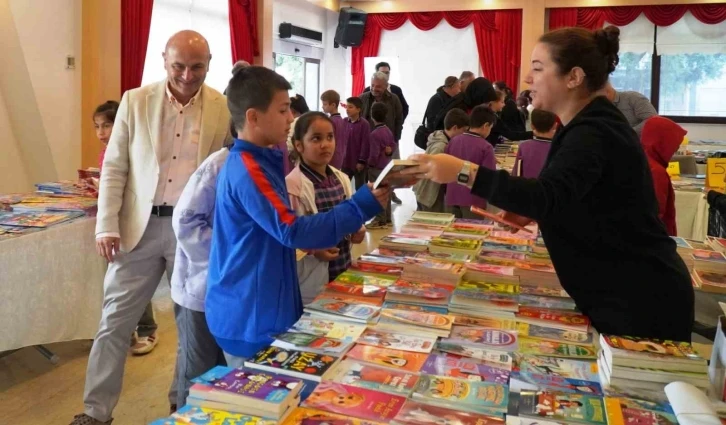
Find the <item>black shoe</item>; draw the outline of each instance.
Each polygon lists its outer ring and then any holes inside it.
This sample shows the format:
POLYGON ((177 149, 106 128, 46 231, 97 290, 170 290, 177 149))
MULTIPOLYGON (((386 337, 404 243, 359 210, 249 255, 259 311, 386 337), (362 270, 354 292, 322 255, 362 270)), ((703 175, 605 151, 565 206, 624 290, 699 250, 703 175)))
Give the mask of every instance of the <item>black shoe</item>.
POLYGON ((176 404, 171 404, 170 407, 170 415, 174 413, 178 410, 176 404))
POLYGON ((392 198, 392 202, 398 205, 401 205, 402 203, 402 201, 397 197, 395 193, 393 193, 392 198))

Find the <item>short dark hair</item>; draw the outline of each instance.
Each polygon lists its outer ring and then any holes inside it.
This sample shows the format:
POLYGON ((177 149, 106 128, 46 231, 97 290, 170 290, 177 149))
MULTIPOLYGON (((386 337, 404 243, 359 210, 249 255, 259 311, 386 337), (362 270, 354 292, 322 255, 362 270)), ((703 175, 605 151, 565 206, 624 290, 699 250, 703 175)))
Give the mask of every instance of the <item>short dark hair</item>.
POLYGON ((459 82, 459 79, 457 77, 453 76, 450 76, 446 78, 444 83, 444 87, 449 88, 453 87, 455 85, 459 82))
POLYGON ((513 98, 513 94, 512 90, 508 87, 505 81, 501 80, 494 82, 494 87, 499 90, 504 92, 507 99, 508 98, 513 98))
POLYGON ((96 116, 103 116, 107 120, 112 123, 115 121, 115 117, 117 113, 119 107, 119 103, 113 100, 108 100, 96 108, 93 115, 94 120, 96 116))
POLYGON ((444 121, 444 128, 447 130, 452 128, 456 126, 460 128, 464 127, 468 127, 470 124, 470 118, 463 109, 456 108, 449 111, 446 115, 444 121))
POLYGON ((333 104, 339 105, 340 103, 340 95, 334 90, 327 90, 321 94, 321 101, 324 101, 333 104))
POLYGON ((250 109, 255 109, 263 112, 268 110, 274 96, 281 91, 287 92, 292 88, 285 78, 268 68, 257 66, 251 66, 238 70, 230 80, 226 90, 228 108, 235 128, 242 129, 246 123, 246 112, 250 109))
POLYGON ((495 89, 496 97, 494 100, 496 101, 500 100, 505 99, 507 98, 507 94, 506 91, 498 89, 495 89))
POLYGON ((379 102, 375 102, 371 107, 371 118, 375 121, 379 123, 385 123, 388 112, 388 107, 385 103, 379 102))
POLYGON ((358 97, 351 97, 347 99, 346 102, 355 106, 359 109, 361 109, 363 108, 363 104, 362 100, 358 97))
POLYGON ((470 78, 475 77, 475 75, 473 72, 469 71, 465 71, 461 74, 459 79, 462 80, 470 78))
POLYGON ((547 33, 540 37, 539 41, 548 45, 552 59, 559 69, 560 74, 564 75, 576 67, 581 68, 585 75, 587 89, 592 93, 602 89, 619 62, 619 40, 620 30, 613 25, 593 32, 582 28, 564 28, 547 33))
POLYGON ((489 123, 493 127, 497 120, 497 115, 487 106, 483 105, 479 105, 471 111, 470 120, 470 124, 469 124, 471 128, 479 128, 489 123))
POLYGON ((290 104, 291 109, 299 113, 299 114, 303 114, 309 112, 310 110, 305 98, 301 94, 297 94, 291 98, 291 106, 290 104))
POLYGON ((551 112, 540 109, 534 109, 531 114, 531 123, 533 130, 543 133, 548 132, 554 126, 557 121, 557 116, 551 112))
POLYGON ((379 71, 380 68, 385 67, 389 68, 390 71, 391 67, 389 63, 385 62, 381 62, 377 64, 376 63, 375 70, 378 71, 379 71))
POLYGON ((294 127, 293 136, 293 141, 299 140, 302 141, 310 126, 315 120, 322 119, 328 121, 332 126, 332 121, 325 113, 317 111, 310 111, 300 116, 297 120, 294 127))

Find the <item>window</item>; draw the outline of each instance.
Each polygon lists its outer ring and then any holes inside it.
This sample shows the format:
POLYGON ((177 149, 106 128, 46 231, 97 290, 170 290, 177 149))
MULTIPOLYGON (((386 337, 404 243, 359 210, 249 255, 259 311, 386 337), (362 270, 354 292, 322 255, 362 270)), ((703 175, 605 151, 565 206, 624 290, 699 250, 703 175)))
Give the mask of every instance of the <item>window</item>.
POLYGON ((320 84, 320 60, 307 58, 299 56, 275 53, 275 71, 287 79, 292 86, 291 95, 299 94, 304 96, 307 104, 311 110, 319 110, 320 84))
POLYGON ((703 24, 688 12, 681 20, 668 27, 656 27, 642 15, 632 23, 621 27, 621 47, 620 62, 610 81, 616 89, 637 91, 649 97, 661 115, 667 116, 678 122, 726 123, 726 103, 722 100, 726 95, 726 23, 711 25, 703 24))

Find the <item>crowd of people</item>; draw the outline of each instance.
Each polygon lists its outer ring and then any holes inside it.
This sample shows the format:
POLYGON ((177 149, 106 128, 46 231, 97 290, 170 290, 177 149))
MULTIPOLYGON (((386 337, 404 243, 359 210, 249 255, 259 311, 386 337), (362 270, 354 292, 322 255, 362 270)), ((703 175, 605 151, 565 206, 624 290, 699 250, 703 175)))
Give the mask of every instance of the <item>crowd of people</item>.
MULTIPOLYGON (((302 95, 290 96, 290 83, 270 69, 237 63, 224 95, 204 84, 211 56, 207 40, 195 31, 182 31, 169 38, 163 57, 167 79, 124 93, 120 103, 106 102, 92 117, 103 146, 96 239, 98 253, 108 260, 102 318, 88 361, 83 413, 75 417, 71 425, 109 424, 120 395, 127 352, 149 352, 157 342, 151 299, 164 273, 169 275, 179 342, 176 365, 168 399, 172 411, 185 403, 192 379, 219 363, 237 367, 297 321, 305 303, 313 299, 323 285, 351 266, 351 245, 362 243, 367 229, 391 227, 392 190, 384 185, 374 189, 371 183, 397 154, 409 107, 400 88, 389 83, 390 64, 379 63, 365 92, 345 100, 345 119, 341 114, 341 94, 331 90, 321 93, 322 112, 311 111, 302 95)), ((607 79, 617 64, 618 31, 613 27, 593 32, 569 28, 545 34, 533 52, 527 90, 518 96, 503 82, 494 82, 469 72, 446 78, 429 101, 421 130, 426 153, 412 157, 419 164, 405 171, 419 180, 414 189, 419 209, 470 218, 469 206, 502 208, 506 218, 522 224, 537 220, 562 284, 599 332, 688 341, 693 318, 693 294, 688 273, 669 236, 674 215, 671 184, 661 172, 685 131, 665 118, 651 118, 637 95, 612 90, 607 79), (513 173, 497 169, 494 148, 504 140, 521 141, 513 173), (644 150, 634 129, 642 129, 644 150)))

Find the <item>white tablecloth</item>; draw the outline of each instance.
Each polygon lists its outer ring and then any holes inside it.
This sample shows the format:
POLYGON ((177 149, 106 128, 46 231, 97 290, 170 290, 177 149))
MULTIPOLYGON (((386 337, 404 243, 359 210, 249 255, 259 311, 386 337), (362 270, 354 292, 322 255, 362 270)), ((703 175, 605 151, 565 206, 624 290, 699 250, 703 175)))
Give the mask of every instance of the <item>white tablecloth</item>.
POLYGON ((21 236, 16 238, 0 241, 0 325, 0 352, 30 346, 65 341, 94 338, 100 319, 103 296, 103 280, 107 263, 95 253, 94 235, 95 218, 84 218, 71 223, 59 225, 46 230, 21 236))
POLYGON ((675 200, 677 232, 679 237, 701 241, 705 240, 708 228, 708 204, 704 193, 700 192, 684 191, 675 190, 675 200))

